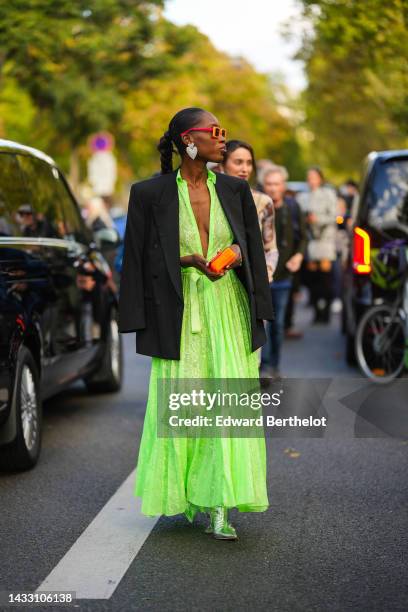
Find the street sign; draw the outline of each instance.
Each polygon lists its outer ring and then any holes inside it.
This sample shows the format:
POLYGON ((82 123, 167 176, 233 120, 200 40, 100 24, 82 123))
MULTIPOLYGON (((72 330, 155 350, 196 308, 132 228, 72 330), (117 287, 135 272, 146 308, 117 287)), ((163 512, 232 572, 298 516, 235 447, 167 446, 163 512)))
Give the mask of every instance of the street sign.
POLYGON ((100 132, 91 136, 88 142, 91 150, 92 154, 88 162, 88 180, 92 187, 95 195, 104 196, 111 196, 114 192, 115 184, 117 176, 117 166, 116 159, 112 151, 114 144, 114 137, 108 132, 100 132))
POLYGON ((117 176, 117 165, 115 156, 109 151, 99 151, 94 153, 88 161, 88 179, 94 191, 95 195, 103 196, 112 195, 114 192, 115 184, 117 176))
POLYGON ((108 132, 99 132, 92 135, 89 139, 88 143, 90 148, 92 152, 105 151, 111 151, 114 146, 114 139, 113 135, 108 132))

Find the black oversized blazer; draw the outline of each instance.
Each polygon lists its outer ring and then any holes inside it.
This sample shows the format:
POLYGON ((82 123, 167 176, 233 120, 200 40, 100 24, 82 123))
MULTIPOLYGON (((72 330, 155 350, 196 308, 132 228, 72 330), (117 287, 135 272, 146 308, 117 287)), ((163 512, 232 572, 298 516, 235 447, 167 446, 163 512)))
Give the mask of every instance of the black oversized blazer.
MULTIPOLYGON (((133 184, 130 191, 128 214, 124 242, 124 250, 119 299, 119 331, 123 333, 136 331, 136 353, 170 359, 180 359, 180 345, 183 313, 184 307, 180 259, 179 230, 179 202, 176 175, 178 170, 133 184)), ((272 320, 274 316, 261 235, 259 227, 256 208, 248 183, 241 179, 218 173, 215 187, 224 211, 234 235, 234 241, 240 245, 243 261, 242 266, 229 272, 236 274, 244 286, 249 296, 251 326, 252 352, 266 342, 263 319, 272 320)))

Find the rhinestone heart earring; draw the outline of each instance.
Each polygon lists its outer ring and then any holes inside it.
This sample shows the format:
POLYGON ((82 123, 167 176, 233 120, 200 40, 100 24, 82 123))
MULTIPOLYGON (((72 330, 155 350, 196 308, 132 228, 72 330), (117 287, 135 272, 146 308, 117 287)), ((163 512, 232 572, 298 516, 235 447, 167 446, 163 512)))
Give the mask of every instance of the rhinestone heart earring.
POLYGON ((192 142, 191 143, 190 142, 186 148, 186 151, 190 158, 194 160, 196 157, 198 153, 198 149, 196 145, 192 142))

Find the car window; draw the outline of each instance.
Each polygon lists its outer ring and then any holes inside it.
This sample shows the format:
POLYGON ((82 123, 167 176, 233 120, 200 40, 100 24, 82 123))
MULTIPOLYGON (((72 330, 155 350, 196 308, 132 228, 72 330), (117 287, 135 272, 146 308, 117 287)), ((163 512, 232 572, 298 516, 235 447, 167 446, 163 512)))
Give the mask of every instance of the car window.
POLYGON ((33 210, 33 215, 24 214, 22 234, 25 236, 35 237, 65 238, 65 233, 64 222, 61 205, 57 196, 55 186, 55 179, 52 173, 52 166, 45 162, 34 157, 18 154, 17 158, 24 175, 30 203, 33 210))
POLYGON ((375 169, 370 183, 368 195, 368 221, 372 226, 382 228, 392 227, 398 223, 406 225, 408 230, 408 159, 400 159, 398 160, 390 160, 382 163, 378 163, 375 169))
POLYGON ((84 244, 88 242, 89 234, 86 228, 77 205, 68 190, 61 175, 58 170, 54 167, 54 178, 56 194, 61 207, 64 220, 64 225, 66 237, 74 239, 84 244))
POLYGON ((0 153, 0 236, 22 236, 21 217, 16 213, 19 207, 29 204, 28 196, 18 164, 14 155, 6 153, 0 153))

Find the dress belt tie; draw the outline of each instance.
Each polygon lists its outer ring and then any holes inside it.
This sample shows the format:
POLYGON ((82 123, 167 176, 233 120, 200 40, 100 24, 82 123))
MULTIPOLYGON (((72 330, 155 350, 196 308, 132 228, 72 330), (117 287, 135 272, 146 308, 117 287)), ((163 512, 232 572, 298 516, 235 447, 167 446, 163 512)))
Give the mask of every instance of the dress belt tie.
POLYGON ((191 333, 197 333, 201 332, 201 326, 199 306, 198 289, 198 284, 199 280, 203 278, 204 274, 200 272, 198 272, 196 268, 183 268, 183 273, 188 274, 189 278, 190 307, 191 329, 191 333))

